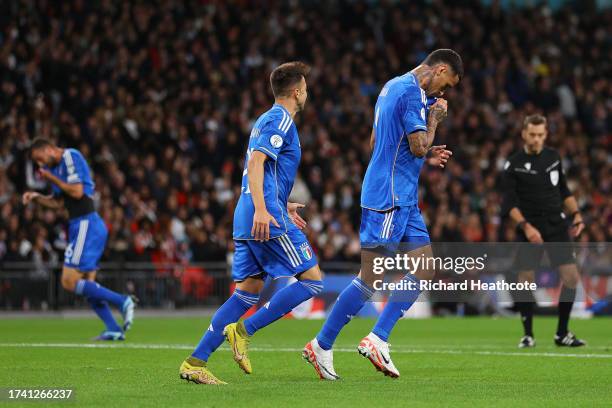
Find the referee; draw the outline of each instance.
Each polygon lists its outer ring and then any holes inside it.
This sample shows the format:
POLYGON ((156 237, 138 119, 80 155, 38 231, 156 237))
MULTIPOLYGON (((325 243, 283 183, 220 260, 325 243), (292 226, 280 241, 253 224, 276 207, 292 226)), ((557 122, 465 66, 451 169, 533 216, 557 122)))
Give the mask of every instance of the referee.
MULTIPOLYGON (((575 198, 568 189, 562 167, 561 158, 557 151, 544 145, 547 135, 547 120, 543 115, 528 115, 524 120, 521 135, 524 143, 522 149, 511 156, 504 166, 504 211, 516 224, 518 231, 518 241, 532 243, 520 246, 517 256, 518 282, 533 282, 543 254, 545 250, 543 243, 556 243, 546 248, 552 267, 558 267, 562 283, 558 309, 558 325, 554 341, 557 346, 578 347, 587 344, 568 330, 568 323, 576 292, 576 286, 580 278, 571 246, 570 232, 573 237, 579 236, 585 226, 575 198), (568 231, 567 214, 572 221, 568 231)), ((530 290, 526 295, 522 294, 517 303, 520 311, 524 330, 524 334, 519 343, 520 348, 535 346, 532 324, 535 300, 530 290)))

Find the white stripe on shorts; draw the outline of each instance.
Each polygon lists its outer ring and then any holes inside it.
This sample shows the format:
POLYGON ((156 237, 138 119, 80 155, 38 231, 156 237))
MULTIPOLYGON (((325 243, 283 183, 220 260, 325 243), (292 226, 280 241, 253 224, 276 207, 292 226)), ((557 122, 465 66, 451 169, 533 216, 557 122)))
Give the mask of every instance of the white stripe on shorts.
POLYGON ((383 238, 388 239, 390 235, 392 223, 393 223, 394 212, 396 211, 392 210, 390 213, 389 219, 386 227, 384 231, 383 229, 383 238))
POLYGON ((287 246, 287 244, 283 239, 284 236, 280 236, 278 239, 280 244, 285 252, 292 266, 294 267, 298 266, 295 258, 293 254, 287 246))
POLYGON ((279 237, 279 240, 284 243, 283 248, 284 246, 285 250, 293 261, 294 265, 293 266, 295 267, 303 263, 302 262, 302 261, 288 236, 286 234, 279 237))
POLYGON ((301 258, 295 247, 292 242, 289 238, 288 235, 284 235, 285 238, 289 246, 289 247, 293 252, 298 262, 298 265, 303 263, 301 258))
POLYGON ((72 264, 78 265, 83 249, 87 234, 89 220, 80 220, 79 226, 79 230, 75 247, 71 261, 72 264))

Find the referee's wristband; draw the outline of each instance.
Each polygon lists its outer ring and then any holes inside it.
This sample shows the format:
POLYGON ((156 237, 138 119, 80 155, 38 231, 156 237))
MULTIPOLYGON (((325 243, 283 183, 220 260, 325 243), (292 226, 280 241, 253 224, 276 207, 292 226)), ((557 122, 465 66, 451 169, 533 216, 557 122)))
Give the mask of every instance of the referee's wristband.
POLYGON ((522 229, 520 230, 524 230, 525 226, 528 223, 526 222, 528 221, 524 220, 522 221, 517 224, 517 228, 522 229))

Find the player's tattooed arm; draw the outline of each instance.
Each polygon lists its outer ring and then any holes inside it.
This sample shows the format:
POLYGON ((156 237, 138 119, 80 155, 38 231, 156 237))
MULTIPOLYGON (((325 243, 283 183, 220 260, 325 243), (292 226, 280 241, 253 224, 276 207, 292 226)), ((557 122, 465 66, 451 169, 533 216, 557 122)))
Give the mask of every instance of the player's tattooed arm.
POLYGON ((52 195, 45 196, 37 192, 30 191, 23 194, 22 199, 23 204, 27 205, 31 202, 35 202, 45 207, 53 209, 58 209, 62 207, 63 203, 61 199, 56 198, 52 195))
POLYGON ((447 101, 439 97, 436 102, 431 106, 429 113, 428 122, 428 126, 435 123, 436 127, 438 123, 442 122, 447 115, 447 101))
POLYGON ((420 158, 425 157, 433 141, 433 137, 430 138, 429 128, 427 132, 423 131, 414 132, 408 135, 408 139, 409 145, 411 151, 415 156, 420 158))
POLYGON ((429 113, 427 125, 427 131, 422 131, 411 133, 408 138, 410 149, 413 154, 418 157, 424 157, 432 146, 438 124, 446 117, 447 111, 447 101, 440 98, 431 107, 429 113))

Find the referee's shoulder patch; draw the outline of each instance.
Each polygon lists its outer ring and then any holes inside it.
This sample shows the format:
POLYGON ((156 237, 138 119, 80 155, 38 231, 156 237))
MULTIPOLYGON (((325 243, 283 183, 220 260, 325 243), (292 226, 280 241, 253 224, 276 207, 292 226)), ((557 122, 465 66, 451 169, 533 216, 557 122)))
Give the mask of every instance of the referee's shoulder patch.
POLYGON ((510 166, 511 165, 510 160, 506 160, 506 161, 503 167, 504 170, 508 170, 510 166))

